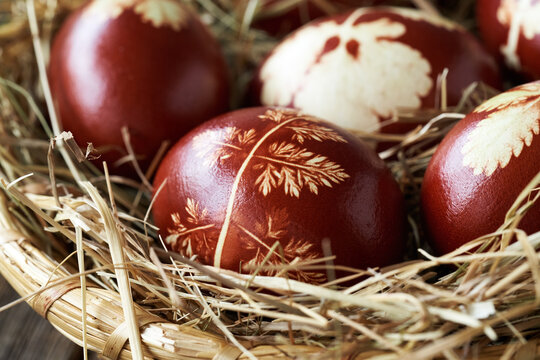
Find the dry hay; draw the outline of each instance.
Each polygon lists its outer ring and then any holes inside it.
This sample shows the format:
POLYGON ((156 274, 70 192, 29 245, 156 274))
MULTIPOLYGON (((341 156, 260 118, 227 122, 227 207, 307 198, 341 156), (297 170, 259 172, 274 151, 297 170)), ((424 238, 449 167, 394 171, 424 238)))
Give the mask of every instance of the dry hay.
MULTIPOLYGON (((151 188, 143 173, 139 182, 103 174, 87 161, 87 149, 81 149, 69 133, 62 132, 51 112, 44 116, 47 94, 39 84, 46 81, 43 70, 50 38, 59 23, 78 1, 0 2, 0 176, 3 188, 0 197, 0 272, 23 297, 3 310, 25 300, 75 343, 111 358, 139 358, 143 355, 163 359, 309 358, 314 359, 347 358, 361 359, 496 358, 525 358, 538 352, 540 285, 539 255, 540 233, 528 235, 519 230, 519 221, 540 195, 540 173, 523 192, 498 230, 441 257, 432 257, 419 222, 419 191, 425 169, 437 143, 464 114, 495 92, 480 84, 472 84, 457 107, 445 106, 444 75, 440 80, 441 100, 437 109, 401 114, 395 121, 424 123, 407 135, 357 134, 370 142, 397 140, 396 146, 382 153, 407 197, 410 225, 408 262, 382 269, 352 270, 350 276, 317 287, 285 278, 291 264, 277 267, 284 277, 249 276, 202 265, 190 259, 166 252, 150 219, 151 188), (340 286, 345 280, 354 280, 354 286, 340 286), (30 31, 27 13, 35 27, 30 31), (38 69, 33 47, 37 49, 38 69)), ((209 21, 227 49, 236 74, 236 101, 241 98, 253 67, 277 40, 249 27, 250 16, 231 16, 230 1, 201 0, 191 3, 209 21)), ((318 268, 327 266, 324 258, 310 263, 293 263, 294 267, 318 268)), ((467 16, 459 8, 455 16, 467 16)), ((423 0, 414 2, 419 6, 427 6, 423 0)))

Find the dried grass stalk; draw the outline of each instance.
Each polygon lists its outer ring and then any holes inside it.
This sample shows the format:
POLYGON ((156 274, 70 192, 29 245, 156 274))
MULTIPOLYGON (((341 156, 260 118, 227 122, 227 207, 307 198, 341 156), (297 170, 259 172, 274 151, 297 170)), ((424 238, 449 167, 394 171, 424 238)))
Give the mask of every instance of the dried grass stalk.
MULTIPOLYGON (((494 359, 537 354, 540 348, 534 339, 540 334, 540 282, 539 257, 540 233, 526 235, 519 227, 519 221, 539 198, 540 174, 521 193, 498 230, 441 257, 431 256, 419 223, 418 193, 424 170, 439 141, 461 117, 495 91, 480 84, 472 84, 456 107, 448 107, 445 100, 445 75, 441 75, 439 108, 400 114, 394 121, 424 123, 406 135, 357 134, 369 142, 396 141, 396 145, 382 154, 407 197, 410 226, 408 262, 386 268, 352 272, 348 280, 357 279, 353 286, 343 287, 338 280, 319 287, 283 278, 240 274, 200 264, 191 259, 165 251, 149 216, 152 198, 148 184, 103 174, 85 159, 85 154, 71 137, 56 125, 50 100, 48 117, 52 123, 52 131, 40 109, 44 107, 39 83, 46 84, 44 71, 50 34, 77 1, 46 1, 14 0, 9 8, 0 2, 0 154, 0 272, 23 298, 0 309, 5 310, 25 300, 70 339, 89 350, 100 352, 105 358, 210 359, 340 358, 359 359, 428 359, 433 357, 494 359), (37 50, 41 72, 36 70, 32 46, 37 50), (485 252, 474 252, 480 245, 485 252), (29 12, 32 30, 27 24, 29 12)), ((244 2, 246 13, 239 12, 236 2, 199 0, 191 4, 208 18, 226 49, 235 75, 237 99, 241 97, 251 70, 276 40, 249 27, 251 20, 263 15, 255 0, 244 2)), ((327 258, 294 266, 333 270, 327 258)), ((321 0, 317 4, 330 10, 331 2, 321 0)), ((276 271, 287 271, 287 265, 274 267, 276 271)), ((426 1, 415 1, 420 7, 428 8, 426 1)), ((296 6, 298 1, 292 0, 288 6, 296 6)))

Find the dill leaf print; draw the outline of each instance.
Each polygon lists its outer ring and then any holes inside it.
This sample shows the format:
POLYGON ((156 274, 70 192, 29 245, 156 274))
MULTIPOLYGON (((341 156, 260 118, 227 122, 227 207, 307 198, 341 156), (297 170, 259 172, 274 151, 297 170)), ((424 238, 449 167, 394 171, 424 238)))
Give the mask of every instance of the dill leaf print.
POLYGON ((259 116, 260 119, 273 121, 279 124, 285 121, 294 120, 292 123, 285 127, 285 128, 293 131, 292 141, 293 140, 303 144, 305 140, 314 140, 320 142, 328 140, 337 142, 346 143, 347 141, 333 129, 320 124, 320 119, 312 116, 306 115, 287 109, 268 109, 264 115, 259 116))
POLYGON ((180 31, 182 26, 186 20, 186 11, 178 5, 178 2, 174 0, 143 0, 138 2, 135 8, 135 12, 140 15, 141 15, 144 20, 152 23, 154 27, 169 26, 176 31, 180 31))
POLYGON ((301 144, 303 144, 305 140, 314 140, 320 142, 328 140, 343 143, 347 142, 344 138, 335 131, 325 126, 312 121, 310 122, 303 119, 298 119, 300 120, 295 121, 290 125, 285 127, 293 131, 292 140, 299 142, 301 144))
POLYGON ((207 217, 208 213, 206 209, 201 209, 199 203, 189 197, 185 207, 186 221, 182 221, 181 215, 177 212, 170 215, 173 222, 173 227, 168 229, 169 234, 164 241, 175 251, 186 256, 191 257, 196 254, 204 263, 210 263, 213 257, 213 251, 217 240, 218 232, 215 228, 214 224, 207 223, 207 217))
MULTIPOLYGON (((265 251, 259 247, 256 251, 255 255, 248 261, 243 264, 242 268, 244 271, 251 272, 256 269, 260 269, 262 274, 268 276, 277 276, 280 272, 279 265, 287 265, 301 263, 319 258, 320 256, 317 252, 313 250, 313 244, 307 241, 291 238, 282 249, 276 248, 269 257, 269 250, 265 251), (283 255, 279 254, 283 251, 283 255)), ((322 283, 326 281, 326 277, 323 273, 311 271, 304 271, 295 266, 293 270, 288 270, 287 274, 289 278, 307 283, 318 284, 322 283)))
POLYGON ((540 21, 537 20, 540 18, 540 3, 532 1, 528 3, 525 1, 507 0, 502 0, 497 11, 497 18, 499 22, 509 27, 511 26, 518 12, 521 11, 521 21, 519 25, 524 36, 529 40, 534 38, 538 34, 540 34, 540 21))
MULTIPOLYGON (((434 82, 430 74, 434 71, 430 64, 418 49, 396 40, 408 33, 405 23, 385 17, 372 20, 361 20, 368 10, 359 9, 349 14, 343 22, 322 21, 315 26, 306 26, 297 31, 296 36, 289 37, 278 45, 271 56, 264 62, 259 72, 262 85, 260 99, 263 104, 286 106, 290 105, 302 111, 329 120, 346 128, 375 131, 380 129, 380 118, 392 117, 399 109, 419 109, 422 103, 422 98, 428 95, 433 88, 434 82), (353 57, 346 46, 352 42, 358 44, 359 55, 353 57), (335 38, 337 45, 328 51, 327 45, 335 38), (398 80, 403 84, 410 84, 409 88, 395 85, 398 80)), ((397 15, 404 16, 412 11, 400 11, 397 15)))
POLYGON ((540 97, 540 83, 534 82, 518 86, 520 87, 509 90, 491 98, 480 105, 474 110, 475 113, 484 112, 507 108, 514 106, 534 106, 533 102, 538 97, 540 97))
POLYGON ((520 92, 516 98, 508 99, 513 93, 515 97, 517 91, 510 91, 506 94, 502 94, 488 101, 474 111, 493 111, 477 124, 475 129, 468 134, 467 141, 461 151, 464 156, 463 165, 472 168, 475 175, 491 176, 497 169, 506 167, 513 156, 519 157, 525 146, 530 146, 535 135, 540 134, 540 84, 536 84, 536 94, 531 95, 530 88, 520 92))
POLYGON ((256 139, 257 132, 253 129, 249 129, 251 130, 244 131, 237 129, 235 133, 234 132, 233 137, 236 137, 236 141, 237 141, 239 145, 246 146, 248 146, 256 142, 257 138, 256 139))
POLYGON ((200 210, 200 208, 199 203, 194 200, 190 198, 187 199, 187 204, 185 208, 186 211, 188 215, 187 221, 190 223, 197 225, 205 220, 208 214, 207 210, 206 209, 200 210))
POLYGON ((207 166, 212 166, 222 162, 232 157, 235 151, 247 151, 249 146, 256 142, 257 138, 257 134, 254 129, 246 130, 239 129, 232 126, 217 130, 208 130, 198 135, 193 138, 193 147, 197 152, 197 156, 203 159, 203 163, 207 166))
POLYGON ((290 120, 296 118, 301 117, 301 114, 297 113, 296 111, 284 108, 277 108, 273 109, 268 109, 264 114, 259 116, 259 119, 264 120, 272 121, 278 124, 284 121, 290 120))
POLYGON ((313 153, 292 143, 284 142, 274 142, 268 148, 268 156, 257 155, 256 158, 264 161, 264 163, 258 163, 252 167, 256 170, 263 169, 255 184, 259 186, 259 192, 265 196, 269 194, 272 189, 283 186, 285 194, 298 198, 302 189, 306 187, 314 194, 318 194, 319 188, 324 186, 332 188, 333 184, 338 184, 350 177, 340 165, 330 160, 325 156, 313 153))
POLYGON ((272 188, 276 188, 278 185, 278 181, 277 179, 280 175, 275 166, 270 163, 265 164, 256 164, 253 168, 256 170, 263 168, 265 169, 261 173, 257 179, 255 184, 259 186, 259 192, 266 196, 271 192, 272 188))
POLYGON ((177 1, 173 0, 94 0, 88 8, 90 12, 100 15, 106 19, 119 17, 125 10, 132 9, 136 14, 140 15, 143 21, 151 23, 154 27, 158 28, 164 26, 168 26, 177 31, 181 30, 182 25, 185 23, 187 15, 186 10, 179 5, 177 1))
MULTIPOLYGON (((285 246, 281 245, 284 238, 288 235, 287 228, 289 224, 288 215, 286 208, 273 208, 266 215, 265 221, 255 223, 254 233, 250 232, 246 229, 240 226, 246 235, 242 242, 244 248, 255 252, 251 259, 244 263, 242 266, 243 271, 252 272, 256 269, 261 269, 260 273, 269 276, 276 276, 280 271, 279 266, 314 260, 320 257, 319 253, 310 242, 300 239, 291 238, 285 242, 285 246), (280 244, 277 248, 274 246, 278 241, 280 244), (273 266, 273 268, 263 268, 266 267, 273 266)), ((295 270, 289 270, 287 273, 290 278, 297 280, 314 283, 322 283, 327 279, 323 273, 299 270, 295 266, 295 270)))
MULTIPOLYGON (((321 256, 313 249, 313 244, 305 240, 299 240, 291 238, 284 247, 284 257, 292 263, 293 261, 298 260, 301 262, 305 262, 311 260, 315 260, 321 256)), ((299 269, 289 273, 289 277, 299 281, 315 284, 320 284, 326 281, 326 277, 323 273, 311 271, 304 271, 299 269)))

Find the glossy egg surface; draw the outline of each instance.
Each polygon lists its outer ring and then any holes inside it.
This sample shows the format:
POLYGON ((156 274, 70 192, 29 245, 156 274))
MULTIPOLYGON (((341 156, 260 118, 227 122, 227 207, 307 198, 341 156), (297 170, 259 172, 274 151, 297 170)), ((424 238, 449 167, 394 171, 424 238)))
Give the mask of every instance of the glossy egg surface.
MULTIPOLYGON (((287 0, 263 0, 259 2, 259 9, 253 23, 254 27, 264 30, 270 34, 279 36, 285 35, 314 19, 357 7, 381 4, 385 0, 338 0, 321 2, 321 1, 308 0, 300 1, 293 3, 287 0)), ((249 3, 244 0, 237 0, 238 3, 245 6, 249 3)))
POLYGON ((540 0, 527 1, 523 0, 477 0, 476 15, 480 32, 485 43, 489 50, 503 60, 508 67, 521 73, 532 79, 540 79, 540 37, 540 0))
POLYGON ((97 148, 103 149, 102 160, 113 162, 126 154, 121 129, 126 127, 130 135, 130 141, 143 168, 148 165, 164 140, 174 141, 201 122, 227 110, 229 97, 227 68, 218 44, 195 14, 174 0, 94 0, 71 15, 63 25, 55 39, 52 49, 49 72, 54 99, 57 106, 60 119, 65 129, 71 131, 81 146, 91 143, 97 148))
MULTIPOLYGON (((403 255, 405 230, 403 201, 400 189, 382 160, 360 140, 334 125, 292 110, 260 107, 240 110, 220 116, 200 126, 180 140, 171 150, 162 163, 153 183, 156 190, 165 183, 156 198, 153 210, 154 218, 162 236, 171 249, 187 256, 196 255, 202 263, 246 273, 251 272, 267 259, 267 265, 291 264, 299 261, 303 263, 331 254, 336 256, 334 264, 359 268, 387 265, 399 261, 403 255), (328 252, 324 253, 322 244, 324 239, 330 240, 328 252)), ((325 271, 294 270, 293 266, 287 274, 292 278, 319 284, 327 280, 325 271)), ((262 274, 275 275, 277 271, 266 270, 262 274)))
POLYGON ((496 63, 475 38, 456 23, 412 9, 383 7, 361 9, 312 22, 292 34, 276 47, 261 66, 254 87, 255 100, 265 105, 288 106, 324 118, 345 128, 364 131, 381 131, 381 122, 392 118, 398 111, 433 107, 437 102, 437 77, 448 68, 446 87, 448 105, 456 104, 461 98, 463 90, 473 82, 482 81, 495 87, 501 86, 496 63))
MULTIPOLYGON (((485 102, 464 118, 447 134, 434 155, 427 169, 422 189, 422 208, 429 236, 439 253, 446 253, 469 241, 497 230, 499 226, 503 224, 506 214, 520 193, 540 170, 540 82, 534 82, 516 87, 485 102)), ((532 207, 519 226, 527 232, 540 231, 540 202, 532 207)))

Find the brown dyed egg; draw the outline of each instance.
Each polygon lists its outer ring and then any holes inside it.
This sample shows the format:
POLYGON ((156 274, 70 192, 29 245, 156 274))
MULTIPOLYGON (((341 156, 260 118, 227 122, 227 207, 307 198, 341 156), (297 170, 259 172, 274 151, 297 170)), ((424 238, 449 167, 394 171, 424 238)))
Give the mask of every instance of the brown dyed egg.
MULTIPOLYGON (((260 10, 256 12, 253 24, 256 28, 264 30, 270 34, 275 35, 285 35, 303 25, 316 18, 357 7, 374 5, 382 3, 385 0, 338 0, 321 2, 316 0, 306 0, 293 3, 289 0, 263 0, 258 2, 260 10)), ((237 0, 240 6, 241 14, 245 13, 245 7, 250 3, 243 0, 237 0)))
POLYGON ((540 55, 540 0, 477 0, 477 20, 482 37, 488 49, 502 59, 512 69, 522 73, 532 79, 540 79, 540 55))
MULTIPOLYGON (((540 170, 540 82, 534 82, 517 87, 492 98, 481 105, 463 119, 447 134, 434 155, 427 169, 422 190, 422 200, 423 212, 429 236, 439 253, 447 253, 476 238, 494 231, 504 222, 505 215, 523 189, 540 170)), ((519 227, 528 232, 540 231, 540 202, 528 211, 519 227)))
MULTIPOLYGON (((77 141, 83 146, 91 142, 96 147, 112 150, 104 153, 101 159, 114 162, 126 153, 121 131, 122 127, 128 127, 131 142, 143 168, 147 166, 164 140, 174 141, 197 125, 226 110, 228 106, 228 78, 226 65, 218 44, 207 29, 192 11, 172 0, 94 0, 71 15, 63 25, 54 42, 49 69, 52 91, 63 126, 74 134, 77 141)), ((119 171, 129 166, 125 164, 119 171)))
MULTIPOLYGON (((267 258, 270 265, 291 264, 299 261, 304 262, 323 257, 322 240, 329 239, 331 253, 336 256, 335 264, 359 268, 382 266, 399 261, 403 255, 405 231, 403 198, 400 189, 382 160, 360 140, 334 125, 292 110, 259 107, 243 109, 220 116, 200 126, 181 139, 170 151, 160 166, 154 181, 155 190, 166 183, 155 199, 153 210, 155 222, 170 249, 190 257, 194 255, 203 263, 246 273, 252 271, 267 258)), ((326 273, 322 271, 296 270, 288 273, 289 277, 312 283, 326 282, 326 273)), ((275 275, 275 271, 262 272, 267 275, 275 275)))
MULTIPOLYGON (((501 86, 495 61, 483 49, 477 40, 456 23, 412 9, 382 7, 359 9, 348 13, 314 21, 295 32, 278 45, 260 67, 254 88, 255 97, 261 104, 293 107, 310 114, 324 118, 345 128, 366 131, 381 131, 381 122, 393 117, 399 109, 432 108, 436 102, 437 77, 447 68, 447 99, 449 105, 454 105, 460 100, 463 90, 473 82, 482 81, 495 87, 501 86)), ((403 132, 390 126, 382 130, 390 132, 403 132)))

